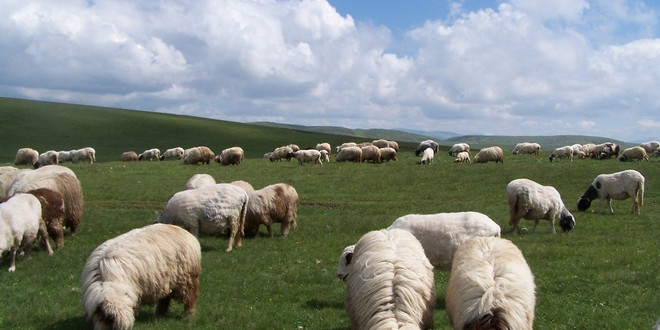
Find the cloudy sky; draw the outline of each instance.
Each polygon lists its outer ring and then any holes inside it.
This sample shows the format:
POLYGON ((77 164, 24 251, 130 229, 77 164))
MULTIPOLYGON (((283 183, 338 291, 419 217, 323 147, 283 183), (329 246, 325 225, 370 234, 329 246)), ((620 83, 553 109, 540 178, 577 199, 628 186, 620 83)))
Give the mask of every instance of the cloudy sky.
POLYGON ((534 135, 581 134, 603 136, 635 143, 660 138, 660 7, 655 0, 638 1, 608 0, 505 1, 391 0, 172 0, 150 1, 118 0, 3 0, 0 14, 0 96, 75 103, 182 114, 241 122, 268 121, 306 125, 329 125, 356 128, 402 128, 427 131, 449 131, 461 134, 534 135))

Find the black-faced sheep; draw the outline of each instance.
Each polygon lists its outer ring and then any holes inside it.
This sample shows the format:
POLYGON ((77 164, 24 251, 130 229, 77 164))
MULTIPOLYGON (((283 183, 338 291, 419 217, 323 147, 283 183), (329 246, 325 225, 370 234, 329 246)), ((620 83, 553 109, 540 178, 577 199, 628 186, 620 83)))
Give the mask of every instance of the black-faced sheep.
POLYGON ((148 160, 148 161, 159 160, 160 158, 160 150, 156 148, 152 148, 146 150, 142 153, 138 155, 138 159, 139 161, 143 161, 148 160))
POLYGON ((471 164, 470 154, 468 152, 464 151, 458 153, 456 159, 455 157, 454 162, 461 163, 466 163, 471 164))
POLYGON ((315 149, 310 149, 308 150, 300 150, 289 153, 289 158, 296 158, 301 166, 305 163, 320 164, 322 167, 321 152, 315 149))
POLYGON ((389 162, 390 160, 397 161, 398 161, 398 157, 397 152, 394 148, 388 147, 384 148, 380 148, 381 161, 384 162, 389 162))
POLYGON ((420 164, 423 164, 430 165, 433 161, 435 153, 432 148, 428 148, 423 151, 422 157, 420 161, 420 164))
POLYGON ((368 145, 368 146, 361 147, 362 155, 362 162, 367 162, 371 161, 373 163, 380 163, 381 161, 381 157, 380 148, 376 146, 372 145, 368 145))
POLYGON ((418 156, 424 152, 427 148, 431 148, 433 150, 434 154, 438 152, 439 147, 438 143, 432 140, 427 140, 420 142, 420 144, 416 147, 415 151, 415 155, 418 156))
POLYGON ((222 150, 220 154, 215 158, 216 163, 220 163, 222 165, 240 165, 244 158, 244 150, 240 147, 234 146, 236 147, 225 148, 227 149, 222 150))
POLYGON ((179 227, 163 224, 154 224, 133 230, 106 241, 97 247, 88 257, 81 275, 82 299, 86 319, 97 329, 129 329, 133 327, 136 312, 140 310, 140 305, 157 303, 155 315, 167 314, 172 298, 184 304, 184 315, 194 314, 199 294, 199 279, 201 272, 201 248, 197 238, 179 227))
POLYGON ((160 161, 167 160, 179 160, 183 159, 184 151, 185 150, 181 147, 174 147, 176 148, 171 148, 166 150, 160 157, 160 161))
POLYGON ((19 148, 15 156, 14 165, 27 165, 32 166, 37 162, 39 155, 39 153, 35 150, 31 148, 19 148))
POLYGON ((205 146, 194 147, 189 149, 187 154, 184 156, 183 161, 184 164, 192 165, 196 165, 200 163, 206 164, 210 164, 211 160, 213 160, 215 156, 211 149, 205 146))
POLYGON ((572 163, 573 159, 573 148, 570 146, 562 146, 564 147, 559 147, 555 149, 554 150, 549 157, 549 161, 551 162, 555 159, 557 159, 568 158, 572 163))
POLYGON ((647 153, 644 148, 637 146, 635 147, 627 148, 620 154, 619 159, 619 160, 623 162, 631 160, 639 160, 637 161, 645 160, 649 161, 649 157, 647 153))
POLYGON ((229 240, 226 252, 231 252, 235 242, 236 247, 241 247, 248 199, 248 195, 242 188, 229 184, 218 184, 211 186, 205 186, 194 189, 181 191, 174 194, 154 222, 178 225, 196 236, 200 233, 212 235, 220 235, 229 234, 229 240))
POLYGON ((123 163, 124 162, 138 161, 138 156, 136 152, 134 151, 126 151, 128 152, 123 152, 120 157, 120 159, 123 163))
POLYGON ((452 156, 461 152, 470 152, 470 146, 466 143, 456 143, 458 144, 454 144, 450 149, 448 153, 451 157, 452 156))
POLYGON ((336 162, 348 162, 346 161, 355 162, 362 162, 362 151, 360 147, 354 146, 347 146, 349 147, 344 147, 339 150, 336 157, 336 162))
POLYGON ((532 330, 535 314, 535 287, 533 275, 521 251, 511 242, 505 239, 494 237, 474 237, 460 246, 455 253, 451 273, 446 292, 446 307, 448 318, 454 329, 511 329, 532 330))
POLYGON ((473 163, 486 163, 490 161, 503 163, 504 158, 504 154, 502 149, 498 146, 491 146, 493 147, 488 147, 480 150, 474 158, 473 163))
POLYGON ((41 218, 47 234, 43 239, 48 239, 48 236, 54 240, 57 249, 62 249, 64 242, 64 225, 65 221, 64 202, 64 198, 59 192, 45 188, 37 188, 27 192, 37 197, 41 205, 41 218))
POLYGON ((353 272, 346 280, 346 289, 345 308, 351 322, 351 329, 424 329, 433 327, 433 313, 435 305, 435 285, 433 268, 424 254, 422 246, 412 234, 403 230, 388 230, 372 231, 362 236, 356 245, 353 260, 353 272))
POLYGON ((513 233, 519 233, 518 223, 522 218, 535 221, 532 232, 534 232, 541 218, 551 221, 552 229, 552 233, 556 235, 555 225, 555 221, 558 220, 563 232, 569 232, 575 225, 575 219, 565 206, 558 191, 553 186, 544 186, 528 179, 517 179, 512 181, 507 185, 506 192, 510 214, 510 218, 509 225, 513 226, 513 233))
POLYGON ((631 214, 640 214, 640 208, 644 203, 645 178, 642 174, 634 170, 625 170, 610 174, 602 174, 598 175, 579 199, 577 206, 579 211, 585 211, 590 207, 591 203, 594 199, 599 199, 600 202, 599 213, 602 213, 603 204, 606 200, 610 209, 610 213, 613 213, 611 202, 612 199, 623 200, 630 197, 632 200, 631 214))
POLYGON ((297 192, 293 186, 283 183, 277 183, 249 193, 249 198, 246 215, 244 230, 246 236, 253 236, 257 235, 261 225, 266 225, 269 237, 273 237, 274 233, 272 229, 272 223, 281 223, 281 236, 286 238, 291 228, 297 227, 297 214, 299 197, 297 192))

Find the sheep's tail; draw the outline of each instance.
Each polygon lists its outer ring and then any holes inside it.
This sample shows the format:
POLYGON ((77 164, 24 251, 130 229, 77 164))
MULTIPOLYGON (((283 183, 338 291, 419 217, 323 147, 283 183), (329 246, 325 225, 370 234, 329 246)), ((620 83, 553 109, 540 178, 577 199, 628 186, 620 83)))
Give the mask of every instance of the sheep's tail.
POLYGON ((245 203, 243 203, 240 213, 239 224, 239 233, 240 237, 244 237, 245 236, 244 229, 246 220, 247 208, 249 202, 249 198, 245 203))
POLYGON ((463 329, 466 330, 490 329, 499 330, 506 330, 511 329, 505 317, 505 311, 501 308, 497 307, 492 309, 488 312, 470 321, 464 325, 463 329))
POLYGON ((640 205, 640 207, 644 205, 644 191, 645 193, 644 182, 642 181, 638 181, 638 185, 636 193, 638 197, 639 207, 640 205))

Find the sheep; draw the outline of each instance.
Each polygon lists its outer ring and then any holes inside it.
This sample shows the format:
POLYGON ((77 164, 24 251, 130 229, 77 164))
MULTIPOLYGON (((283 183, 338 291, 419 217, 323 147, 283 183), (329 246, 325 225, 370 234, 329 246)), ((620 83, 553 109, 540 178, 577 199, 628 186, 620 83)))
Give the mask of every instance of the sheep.
POLYGON ((432 148, 426 148, 423 152, 423 154, 420 164, 425 164, 430 165, 432 162, 434 158, 434 154, 435 154, 432 148))
POLYGON ((0 258, 5 251, 9 251, 10 257, 10 266, 7 272, 14 272, 16 268, 15 263, 16 256, 19 251, 25 251, 27 257, 31 258, 31 252, 32 244, 36 239, 38 235, 41 235, 43 244, 49 255, 53 254, 52 250, 49 243, 47 233, 41 219, 42 215, 40 202, 34 195, 20 193, 11 197, 4 202, 0 204, 0 258))
POLYGON ((568 158, 572 163, 573 159, 573 148, 570 146, 562 146, 564 147, 559 147, 555 149, 554 150, 548 158, 551 163, 555 158, 557 159, 568 158))
POLYGON ((199 147, 194 147, 190 149, 188 153, 184 156, 183 161, 184 164, 196 165, 200 163, 209 164, 212 159, 214 159, 214 153, 208 147, 204 146, 197 146, 199 147))
POLYGON ((274 162, 275 161, 279 161, 284 158, 288 161, 292 160, 290 154, 294 152, 293 151, 291 147, 285 146, 284 146, 274 149, 270 158, 270 161, 274 162))
POLYGON ((205 186, 190 190, 186 190, 175 193, 170 199, 154 223, 163 223, 177 225, 187 230, 197 237, 200 233, 214 235, 229 234, 228 246, 225 251, 230 253, 235 243, 236 247, 241 247, 248 199, 248 195, 242 188, 229 184, 218 184, 211 186, 205 186))
POLYGON ((456 251, 449 280, 447 286, 445 302, 448 319, 454 329, 533 329, 536 302, 534 277, 528 264, 519 248, 509 240, 496 237, 474 237, 463 244, 456 251))
POLYGON ((330 161, 329 155, 328 151, 324 150, 320 150, 320 158, 322 163, 326 163, 330 161))
POLYGON ((635 159, 639 161, 644 160, 649 160, 649 157, 647 153, 644 148, 637 146, 635 147, 628 148, 623 151, 619 157, 619 160, 623 162, 630 160, 634 160, 635 159))
POLYGON ((72 155, 72 160, 71 158, 72 163, 84 162, 88 162, 92 164, 96 161, 95 156, 95 149, 94 149, 90 147, 86 147, 76 150, 72 155))
POLYGON ((518 154, 522 155, 527 154, 532 154, 536 156, 540 156, 539 155, 541 147, 539 143, 522 142, 517 144, 516 145, 512 151, 512 154, 518 154))
POLYGON ((184 315, 195 314, 199 291, 201 268, 201 248, 197 239, 191 234, 176 226, 164 224, 154 224, 135 229, 105 241, 94 250, 87 259, 81 275, 82 303, 86 320, 94 325, 94 329, 129 329, 133 327, 135 315, 140 309, 140 305, 158 303, 155 312, 156 316, 167 314, 172 298, 184 304, 184 315))
POLYGON ((51 165, 55 165, 59 164, 58 159, 59 153, 53 150, 49 150, 39 155, 37 162, 34 163, 33 166, 36 169, 40 167, 41 166, 51 165))
POLYGON ((160 161, 167 160, 178 160, 183 159, 184 151, 185 150, 181 147, 174 147, 176 148, 171 148, 166 150, 160 157, 160 161))
POLYGON ((148 161, 159 160, 160 156, 160 150, 156 148, 152 148, 146 150, 142 153, 138 155, 138 159, 139 161, 148 160, 148 161))
POLYGON ((265 225, 267 229, 269 237, 275 236, 272 227, 272 223, 280 223, 281 236, 286 238, 291 228, 297 227, 297 214, 299 198, 297 191, 293 186, 285 183, 277 183, 249 193, 249 198, 245 221, 244 231, 246 235, 252 237, 258 235, 259 225, 265 225))
POLYGON ((211 186, 216 184, 216 182, 212 175, 206 174, 196 174, 187 180, 184 186, 184 190, 189 190, 194 189, 205 186, 211 186))
POLYGON ((290 144, 285 147, 287 147, 291 148, 291 150, 295 152, 296 151, 300 150, 300 147, 298 145, 294 144, 290 144))
POLYGON ((368 146, 361 147, 362 155, 362 162, 366 162, 370 161, 373 163, 381 163, 381 159, 380 148, 374 145, 370 145, 368 146))
POLYGON ((463 151, 458 153, 456 159, 454 159, 454 162, 461 163, 466 163, 471 164, 470 154, 466 151, 463 151))
POLYGON ((357 143, 353 142, 346 142, 336 147, 336 152, 339 153, 341 149, 348 147, 357 147, 357 143))
POLYGON ((123 163, 124 162, 138 161, 138 156, 136 152, 134 151, 126 151, 128 152, 123 152, 120 157, 120 159, 123 163))
POLYGON ((387 148, 380 148, 381 161, 384 162, 389 162, 390 160, 397 161, 398 161, 398 157, 397 152, 395 149, 390 147, 385 147, 387 148))
POLYGON ((9 186, 7 194, 10 196, 19 193, 28 191, 39 188, 47 188, 55 191, 61 194, 64 200, 64 207, 65 215, 64 226, 68 227, 72 236, 75 236, 78 227, 83 216, 83 203, 84 203, 81 184, 73 171, 66 167, 59 165, 50 165, 38 169, 27 171, 20 171, 15 177, 9 186))
POLYGON ((660 148, 660 142, 658 141, 648 141, 650 142, 641 143, 639 146, 643 148, 647 153, 648 154, 652 154, 657 150, 660 148))
POLYGON ((72 162, 72 157, 75 152, 75 150, 71 150, 67 151, 59 151, 58 154, 58 164, 64 163, 67 162, 72 162))
POLYGON ((255 190, 251 184, 245 181, 241 180, 234 180, 236 181, 232 181, 230 184, 237 186, 241 188, 247 193, 249 194, 255 190))
POLYGON ((240 147, 237 146, 228 148, 222 150, 220 154, 215 158, 216 163, 220 163, 222 165, 240 165, 244 158, 244 150, 240 147))
POLYGON ((592 158, 601 159, 608 158, 613 155, 618 157, 619 153, 619 148, 620 148, 617 144, 610 142, 600 143, 589 148, 589 152, 587 154, 592 158))
POLYGON ((368 232, 360 238, 355 247, 353 274, 346 279, 345 309, 349 317, 352 329, 403 329, 407 328, 424 329, 433 327, 433 313, 435 305, 435 285, 433 269, 425 255, 422 246, 413 235, 406 231, 395 229, 368 232))
POLYGON ((18 168, 10 166, 0 166, 0 199, 8 196, 9 186, 16 176, 21 171, 29 171, 29 169, 19 170, 18 168))
POLYGON ((506 193, 509 207, 510 217, 509 225, 513 226, 513 233, 519 234, 518 221, 523 218, 535 221, 532 231, 534 233, 541 218, 550 221, 552 226, 552 233, 556 235, 555 225, 555 221, 558 220, 563 232, 569 232, 575 225, 575 219, 565 206, 558 191, 553 186, 544 186, 528 179, 514 179, 506 186, 506 193))
POLYGON ((35 150, 31 148, 19 148, 15 156, 14 165, 27 165, 32 166, 37 162, 39 155, 39 153, 35 150))
POLYGON ((630 197, 632 200, 631 214, 640 214, 640 208, 644 203, 645 178, 642 174, 634 170, 625 170, 609 174, 602 174, 598 175, 583 194, 579 197, 577 206, 579 211, 585 211, 590 207, 591 201, 598 198, 600 202, 599 213, 602 213, 603 203, 606 200, 610 209, 610 213, 614 213, 611 203, 611 199, 622 200, 630 197))
POLYGON ((326 142, 322 143, 318 143, 315 147, 315 149, 321 152, 324 150, 326 151, 328 155, 330 155, 332 149, 330 144, 326 142))
POLYGON ((389 147, 388 141, 384 139, 376 139, 378 140, 374 140, 370 143, 373 143, 371 144, 379 148, 382 148, 389 147))
POLYGON ((321 154, 318 150, 314 149, 307 150, 300 150, 292 152, 289 155, 290 158, 296 158, 301 166, 306 162, 309 163, 318 164, 322 166, 321 154))
POLYGON ((62 249, 64 242, 64 225, 65 221, 64 200, 63 196, 59 192, 46 188, 38 188, 28 191, 28 193, 34 195, 39 201, 41 205, 41 216, 44 228, 44 233, 48 233, 42 239, 48 240, 48 237, 52 238, 55 242, 57 250, 62 249))
POLYGON ((480 150, 474 158, 473 163, 486 163, 490 161, 499 162, 503 163, 504 158, 504 154, 502 149, 498 146, 491 146, 493 147, 488 147, 480 150))
POLYGON ((466 143, 457 143, 452 146, 448 152, 449 156, 454 156, 452 155, 457 154, 464 151, 469 153, 470 151, 470 146, 466 143))
POLYGON ((340 149, 337 153, 336 160, 336 162, 343 162, 347 161, 356 162, 362 162, 362 149, 356 146, 348 146, 350 147, 345 147, 340 149))
POLYGON ((436 142, 432 140, 427 140, 420 142, 420 144, 416 147, 415 151, 415 155, 418 156, 424 152, 427 148, 431 148, 433 150, 434 154, 438 152, 439 144, 436 142))

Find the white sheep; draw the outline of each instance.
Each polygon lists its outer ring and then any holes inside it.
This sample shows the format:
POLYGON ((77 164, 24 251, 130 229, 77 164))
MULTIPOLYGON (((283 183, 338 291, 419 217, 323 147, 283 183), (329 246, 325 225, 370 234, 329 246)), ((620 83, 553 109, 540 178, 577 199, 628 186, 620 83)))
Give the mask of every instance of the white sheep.
POLYGON ((435 153, 432 148, 426 148, 423 152, 422 158, 421 159, 420 164, 425 164, 430 165, 432 162, 434 158, 435 153))
POLYGON ((516 145, 512 151, 512 154, 518 154, 522 155, 527 154, 532 154, 536 156, 538 156, 540 152, 541 146, 537 143, 523 142, 516 144, 516 145))
POLYGON ((86 319, 97 329, 129 329, 133 327, 135 316, 142 304, 157 304, 155 315, 159 316, 167 313, 172 299, 179 301, 184 305, 184 315, 195 314, 199 292, 199 280, 201 272, 201 248, 197 238, 179 227, 163 224, 153 224, 141 228, 135 229, 106 241, 97 247, 88 257, 81 275, 82 301, 86 319))
POLYGON ((415 155, 418 156, 424 152, 427 148, 431 148, 432 149, 434 154, 438 152, 439 147, 438 143, 432 140, 427 140, 420 142, 420 144, 416 147, 415 151, 415 155))
POLYGON ((648 141, 650 142, 641 143, 639 146, 643 148, 644 148, 647 153, 648 154, 652 154, 657 150, 660 148, 660 142, 658 141, 648 141))
POLYGON ((223 235, 229 233, 229 240, 226 252, 231 252, 235 242, 236 247, 241 247, 248 199, 247 193, 240 187, 230 184, 217 184, 212 186, 205 186, 190 190, 186 190, 175 193, 169 200, 161 213, 154 222, 177 225, 187 230, 197 237, 199 233, 214 235, 223 235))
POLYGON ((372 141, 371 144, 379 148, 382 148, 389 147, 388 141, 384 139, 378 139, 372 141))
POLYGON ((455 143, 450 149, 448 153, 451 156, 455 154, 457 154, 461 152, 470 152, 470 148, 469 144, 465 143, 455 143))
POLYGON ((83 147, 85 148, 78 149, 73 153, 71 157, 71 161, 74 163, 83 162, 87 162, 91 164, 92 164, 96 161, 95 154, 95 149, 94 149, 90 147, 83 147))
POLYGON ((356 147, 358 146, 357 143, 353 142, 346 142, 336 147, 336 152, 339 153, 341 149, 348 147, 356 147))
POLYGON ((637 161, 645 160, 649 161, 649 157, 645 149, 639 146, 634 146, 636 147, 631 147, 626 149, 620 154, 619 159, 619 160, 623 162, 631 160, 639 160, 637 161))
POLYGON ((610 213, 614 213, 612 208, 611 199, 622 200, 630 197, 632 200, 631 214, 640 214, 640 208, 644 203, 645 178, 642 174, 634 170, 625 170, 610 174, 602 174, 598 175, 583 194, 579 198, 577 208, 581 211, 586 211, 593 200, 598 198, 600 202, 599 213, 602 213, 603 204, 606 200, 610 209, 610 213))
POLYGON ((318 143, 315 147, 315 149, 321 152, 324 150, 326 151, 328 155, 330 155, 332 149, 330 144, 326 142, 322 142, 324 143, 318 143))
POLYGON ((318 150, 314 149, 310 149, 306 150, 304 149, 302 150, 295 151, 289 154, 289 157, 296 158, 301 166, 305 163, 309 163, 318 164, 322 166, 321 154, 318 150))
POLYGON ((572 163, 573 159, 573 155, 574 149, 570 146, 562 146, 564 147, 559 147, 555 149, 554 150, 549 157, 549 161, 551 162, 555 159, 557 159, 568 158, 572 163))
POLYGON ((124 162, 138 161, 138 156, 136 152, 134 151, 126 151, 128 152, 124 152, 120 155, 120 159, 123 163, 124 162))
POLYGON ((275 149, 274 150, 270 156, 270 161, 280 161, 281 159, 285 159, 290 162, 291 158, 290 154, 293 153, 293 149, 291 147, 287 146, 282 146, 275 149))
POLYGON ((203 174, 196 174, 187 180, 184 186, 184 189, 187 190, 194 189, 205 186, 211 186, 216 184, 216 182, 214 178, 209 174, 201 173, 203 174))
POLYGON ((160 160, 178 160, 183 159, 184 151, 185 150, 181 147, 174 147, 176 148, 171 148, 166 150, 160 157, 160 160))
POLYGON ((370 161, 373 163, 380 163, 381 161, 381 157, 380 148, 374 145, 370 145, 362 147, 361 146, 362 156, 362 162, 366 162, 370 161))
POLYGON ((381 161, 384 162, 389 162, 390 160, 397 161, 398 161, 398 157, 396 149, 395 149, 391 147, 388 147, 384 148, 380 148, 381 161))
POLYGON ((36 239, 38 235, 41 235, 43 244, 49 255, 53 254, 52 250, 49 243, 45 225, 43 225, 41 204, 37 198, 31 194, 26 194, 20 193, 11 197, 0 205, 0 258, 4 252, 9 251, 10 257, 10 263, 9 272, 15 272, 15 261, 17 253, 21 251, 25 251, 27 257, 31 258, 31 252, 32 244, 36 239))
POLYGON ((528 179, 517 179, 511 181, 506 188, 506 193, 509 207, 510 217, 509 225, 513 226, 513 233, 519 233, 518 223, 522 218, 535 221, 532 232, 536 232, 535 231, 540 219, 545 219, 550 221, 552 226, 552 233, 556 235, 555 223, 558 219, 563 232, 569 232, 575 225, 575 219, 565 206, 558 191, 553 186, 544 186, 528 179))
POLYGON ((160 156, 160 150, 157 148, 152 148, 146 150, 142 153, 138 155, 138 159, 139 161, 148 160, 150 161, 155 160, 159 160, 160 156))
POLYGON ((72 161, 72 157, 75 152, 75 150, 70 150, 68 151, 59 151, 58 154, 58 163, 62 164, 60 163, 70 162, 72 161))
POLYGON ((297 227, 297 214, 299 198, 297 191, 293 186, 283 183, 277 183, 249 193, 249 198, 245 220, 244 231, 246 236, 253 236, 257 235, 261 225, 265 225, 267 229, 269 237, 275 236, 272 227, 272 223, 280 223, 281 236, 286 238, 291 228, 297 227))
POLYGON ((40 154, 37 161, 33 166, 35 169, 40 167, 42 166, 51 165, 55 165, 60 164, 58 160, 59 156, 58 152, 57 152, 53 150, 50 150, 40 154))
POLYGON ((509 329, 532 330, 535 314, 535 305, 536 301, 534 277, 521 251, 510 240, 494 237, 474 237, 463 244, 456 251, 446 292, 445 304, 448 318, 454 329, 509 329))
POLYGON ((354 162, 362 162, 362 151, 360 147, 354 146, 348 146, 342 148, 338 150, 336 158, 336 162, 343 162, 347 161, 354 162))
POLYGON ((470 154, 466 151, 463 151, 458 153, 456 159, 454 159, 454 162, 462 163, 466 163, 471 164, 470 154))
POLYGON ((18 168, 10 166, 0 166, 0 198, 8 197, 8 191, 11 183, 19 172, 20 171, 29 171, 29 169, 18 170, 18 168))
POLYGON ((320 150, 320 155, 321 161, 322 163, 326 163, 330 161, 329 156, 329 152, 325 150, 320 150))
POLYGON ((243 189, 248 195, 255 190, 251 184, 243 180, 234 180, 236 181, 232 181, 230 184, 237 186, 243 189))
POLYGON ((504 158, 504 154, 502 149, 498 146, 494 146, 481 149, 474 158, 473 163, 486 163, 490 161, 499 162, 503 163, 504 158))
POLYGON ((37 162, 39 155, 39 153, 35 150, 31 148, 19 148, 15 156, 14 165, 27 165, 32 166, 37 162))
POLYGON ((200 163, 206 164, 210 164, 210 161, 214 159, 215 155, 211 149, 205 146, 199 146, 188 149, 187 153, 184 152, 183 164, 193 165, 196 165, 200 163))
POLYGON ((227 148, 221 151, 220 155, 217 155, 215 159, 216 163, 220 163, 222 165, 240 165, 244 158, 244 151, 241 147, 235 146, 233 147, 227 148))
POLYGON ((413 235, 405 230, 388 230, 372 231, 362 236, 355 246, 353 273, 346 280, 345 308, 351 322, 351 329, 424 329, 433 327, 433 313, 435 305, 435 285, 433 268, 425 256, 421 245, 413 235))

